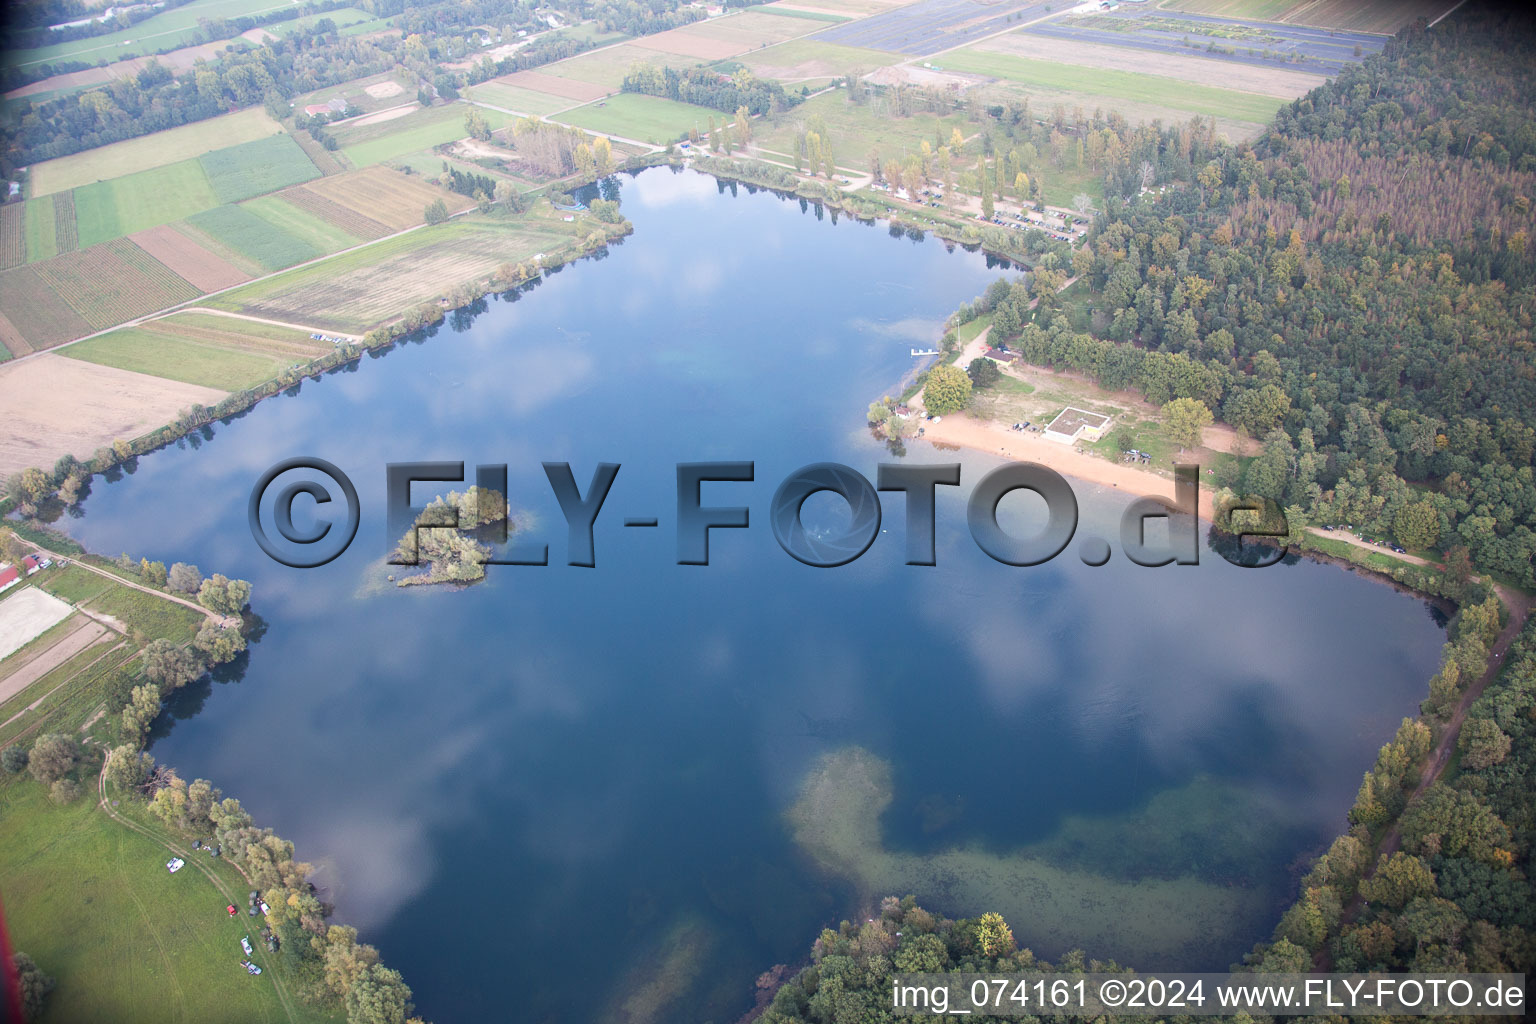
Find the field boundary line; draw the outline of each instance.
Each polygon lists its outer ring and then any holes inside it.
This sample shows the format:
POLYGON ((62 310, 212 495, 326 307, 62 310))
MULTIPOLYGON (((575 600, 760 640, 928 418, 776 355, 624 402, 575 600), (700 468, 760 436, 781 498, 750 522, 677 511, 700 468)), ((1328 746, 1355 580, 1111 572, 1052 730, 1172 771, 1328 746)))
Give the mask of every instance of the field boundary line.
POLYGON ((209 307, 189 306, 176 312, 195 312, 288 328, 313 333, 324 333, 345 338, 352 341, 361 341, 363 336, 335 330, 323 330, 312 326, 297 324, 209 307))

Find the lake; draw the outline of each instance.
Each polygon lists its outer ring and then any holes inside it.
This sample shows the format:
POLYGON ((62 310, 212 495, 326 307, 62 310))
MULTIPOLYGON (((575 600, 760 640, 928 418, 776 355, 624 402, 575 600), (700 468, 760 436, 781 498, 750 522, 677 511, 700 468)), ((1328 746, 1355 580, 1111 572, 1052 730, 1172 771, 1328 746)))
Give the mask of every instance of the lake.
MULTIPOLYGON (((297 847, 338 912, 407 977, 423 1015, 444 1024, 504 1017, 533 1021, 732 1021, 750 1006, 758 973, 803 958, 819 931, 893 891, 955 916, 1004 909, 1020 942, 1048 959, 1074 946, 1144 968, 1223 969, 1271 930, 1306 860, 1339 831, 1364 770, 1425 693, 1445 634, 1424 602, 1337 568, 1304 562, 1245 571, 1204 550, 1199 567, 1084 566, 1072 548, 1045 566, 1010 568, 983 555, 965 529, 965 496, 997 459, 909 443, 906 462, 962 462, 962 487, 939 488, 936 567, 906 566, 902 496, 884 496, 884 533, 860 560, 833 570, 799 564, 774 542, 767 509, 778 482, 808 462, 844 462, 873 481, 879 462, 899 460, 862 425, 868 402, 894 389, 953 309, 998 276, 983 256, 902 237, 766 193, 735 192, 703 175, 654 168, 622 183, 623 207, 637 231, 603 258, 573 264, 527 291, 272 400, 94 484, 82 517, 62 524, 92 550, 196 565, 251 580, 266 629, 239 668, 184 690, 158 725, 152 753, 187 777, 209 777, 297 847), (520 534, 550 543, 549 567, 496 567, 471 589, 395 588, 383 578, 385 464, 426 459, 506 465, 520 534), (300 454, 331 460, 356 481, 364 515, 355 544, 322 569, 288 569, 260 553, 245 520, 250 488, 270 464, 300 454), (754 460, 754 482, 704 484, 704 504, 750 506, 751 528, 712 531, 709 566, 677 565, 675 464, 711 460, 754 460), (596 527, 596 567, 566 566, 566 528, 540 463, 569 462, 583 491, 597 462, 622 464, 596 527), (625 516, 657 516, 659 529, 625 529, 625 516)), ((1083 531, 1114 538, 1124 496, 1077 485, 1083 531)), ((846 517, 825 494, 806 503, 813 525, 846 517)), ((1022 493, 1001 503, 1005 526, 1035 514, 1022 493)), ((417 504, 453 485, 417 485, 417 504)))

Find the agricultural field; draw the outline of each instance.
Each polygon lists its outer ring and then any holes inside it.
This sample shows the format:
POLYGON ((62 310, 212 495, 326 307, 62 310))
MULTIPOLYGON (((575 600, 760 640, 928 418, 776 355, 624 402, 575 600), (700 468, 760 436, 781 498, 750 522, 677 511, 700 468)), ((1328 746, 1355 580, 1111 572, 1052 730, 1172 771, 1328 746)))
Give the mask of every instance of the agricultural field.
POLYGON ((638 45, 671 54, 708 60, 723 59, 814 32, 817 26, 814 22, 796 18, 783 18, 750 11, 703 21, 649 36, 637 41, 638 45))
POLYGON ((187 222, 254 263, 264 271, 274 271, 324 255, 325 250, 305 239, 287 231, 243 206, 229 205, 206 210, 187 218, 187 222))
POLYGON ((79 187, 72 192, 79 243, 82 248, 175 221, 219 205, 219 200, 200 162, 193 159, 79 187))
POLYGON ((484 104, 526 115, 542 116, 566 109, 580 102, 569 98, 518 86, 507 81, 498 79, 485 82, 467 89, 465 94, 477 103, 484 104))
POLYGON ((342 172, 345 168, 330 151, 326 150, 307 130, 295 130, 291 135, 323 176, 342 172))
MULTIPOLYGON (((647 62, 660 66, 682 68, 700 64, 702 60, 662 52, 639 43, 631 42, 592 52, 585 53, 542 67, 536 74, 546 77, 569 79, 601 88, 606 92, 618 92, 624 77, 636 63, 647 62)), ((521 84, 519 74, 505 78, 521 84)))
POLYGON ((759 5, 755 9, 758 13, 774 16, 789 17, 799 19, 835 23, 851 20, 851 16, 847 15, 777 4, 759 5))
POLYGON ((1273 66, 1255 66, 1243 63, 1206 59, 1199 53, 1162 53, 1076 40, 1067 48, 1030 30, 986 39, 974 47, 975 51, 1001 53, 1028 59, 1046 60, 1089 68, 1116 71, 1131 71, 1203 85, 1266 95, 1288 100, 1304 94, 1325 82, 1324 76, 1273 66))
MULTIPOLYGON (((291 345, 264 344, 263 339, 223 329, 220 325, 201 327, 174 317, 76 342, 60 350, 60 355, 189 384, 198 384, 224 391, 238 391, 268 381, 294 364, 302 364, 330 349, 330 345, 316 345, 307 334, 287 329, 291 345)), ((238 325, 239 320, 203 315, 207 319, 221 319, 238 325)))
POLYGON ((24 355, 36 350, 50 347, 91 332, 91 325, 78 315, 35 269, 42 264, 32 264, 0 273, 0 313, 10 311, 4 323, 0 323, 0 340, 13 355, 24 355))
MULTIPOLYGON (((371 167, 358 172, 326 178, 284 193, 285 197, 299 191, 310 193, 346 210, 355 217, 363 217, 383 225, 391 233, 423 223, 425 207, 435 199, 442 199, 452 213, 465 210, 474 205, 473 200, 430 185, 418 177, 405 175, 385 167, 371 167)), ((346 222, 337 224, 345 230, 351 231, 346 222)))
POLYGON ((56 236, 57 218, 53 196, 45 196, 39 199, 26 199, 23 213, 26 256, 29 262, 53 257, 59 252, 56 236))
POLYGON ((252 276, 171 225, 165 225, 129 236, 130 240, 202 292, 217 291, 243 282, 252 276))
POLYGON ((486 277, 504 263, 522 261, 539 253, 555 251, 575 238, 575 228, 549 216, 526 216, 514 219, 458 221, 427 228, 257 282, 209 300, 209 305, 245 314, 340 331, 363 332, 462 283, 486 277))
POLYGON ((830 43, 885 51, 912 56, 925 56, 964 45, 1007 29, 1010 25, 1028 23, 1051 14, 1053 4, 1037 0, 1007 0, 982 8, 970 0, 919 0, 914 3, 865 18, 832 27, 818 33, 815 38, 830 43))
POLYGON ((186 4, 163 12, 121 31, 47 46, 15 51, 7 55, 11 63, 20 66, 70 59, 94 63, 103 59, 114 60, 151 54, 195 42, 200 19, 235 18, 277 9, 288 5, 280 0, 193 0, 186 4))
POLYGON ((355 235, 288 200, 289 192, 255 198, 242 204, 242 208, 289 234, 298 237, 325 253, 351 247, 374 236, 355 235))
POLYGON ((563 123, 593 131, 618 135, 659 145, 675 141, 693 129, 705 132, 712 117, 716 122, 726 120, 726 115, 712 109, 653 96, 636 94, 620 94, 609 99, 562 113, 555 119, 563 123))
MULTIPOLYGON (((437 145, 466 137, 464 118, 469 109, 464 103, 421 109, 390 120, 335 129, 333 134, 347 159, 357 168, 367 167, 418 150, 428 150, 437 145)), ((510 123, 511 117, 497 111, 482 108, 481 112, 493 130, 510 123)))
POLYGON ((1213 18, 1189 13, 1139 10, 1070 17, 1033 25, 1024 32, 1054 40, 1068 40, 1071 44, 1053 43, 1057 57, 1085 44, 1104 44, 1130 49, 1125 58, 1128 65, 1152 54, 1173 59, 1204 58, 1224 64, 1260 68, 1292 69, 1317 75, 1331 75, 1383 49, 1386 40, 1379 36, 1309 27, 1213 18))
POLYGON ((169 422, 192 404, 214 405, 225 396, 221 390, 175 382, 63 357, 48 351, 25 361, 0 365, 0 404, 6 411, 5 431, 0 432, 0 474, 8 475, 33 466, 50 466, 64 452, 87 460, 96 449, 115 440, 136 437, 169 422))
POLYGON ((944 55, 943 69, 984 75, 1032 88, 1042 87, 1080 96, 1075 102, 1087 108, 1125 109, 1114 101, 1131 101, 1215 117, 1261 124, 1272 117, 1281 104, 1277 98, 1194 84, 1172 84, 1165 77, 1137 72, 1105 70, 1013 56, 972 47, 944 55))
POLYGON ((26 206, 22 203, 10 203, 0 208, 0 270, 13 268, 26 262, 27 254, 26 221, 26 206))
POLYGON ((32 167, 27 195, 37 197, 191 159, 212 151, 282 133, 282 127, 258 106, 241 111, 40 163, 32 167))
POLYGON ((1228 18, 1250 19, 1390 35, 1421 17, 1432 22, 1456 6, 1457 0, 1165 0, 1162 8, 1228 18))
POLYGON ((773 79, 787 85, 842 76, 854 69, 869 70, 898 63, 902 59, 899 54, 836 44, 813 38, 801 38, 742 55, 738 61, 760 77, 773 79))
POLYGON ((220 203, 233 203, 305 182, 320 176, 320 172, 295 140, 286 133, 204 154, 199 161, 220 203))
MULTIPOLYGON (((596 100, 617 91, 617 87, 611 88, 573 78, 567 78, 541 71, 521 71, 485 83, 489 85, 500 84, 563 100, 566 107, 596 100)), ((549 65, 550 70, 559 68, 563 62, 549 65)))
POLYGON ((861 18, 880 13, 895 7, 902 6, 910 0, 783 0, 770 6, 776 9, 787 9, 816 12, 840 16, 846 19, 861 18))
POLYGON ((201 292, 128 239, 116 239, 78 252, 65 254, 27 267, 43 280, 94 329, 101 330, 135 317, 194 298, 201 292))

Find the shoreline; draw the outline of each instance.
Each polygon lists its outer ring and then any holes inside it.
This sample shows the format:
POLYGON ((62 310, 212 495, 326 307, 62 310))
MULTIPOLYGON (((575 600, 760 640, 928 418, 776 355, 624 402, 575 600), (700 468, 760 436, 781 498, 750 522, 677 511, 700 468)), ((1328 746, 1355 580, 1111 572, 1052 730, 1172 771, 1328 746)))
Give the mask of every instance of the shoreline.
MULTIPOLYGON (((939 422, 923 421, 924 437, 907 437, 906 443, 922 442, 949 445, 1004 457, 1012 461, 1026 461, 1041 464, 1071 479, 1118 490, 1137 497, 1157 497, 1173 501, 1174 481, 1157 473, 1111 462, 1034 434, 1014 431, 995 423, 976 419, 966 412, 944 416, 939 422)), ((1208 524, 1213 522, 1213 490, 1202 481, 1199 490, 1199 520, 1208 524)))

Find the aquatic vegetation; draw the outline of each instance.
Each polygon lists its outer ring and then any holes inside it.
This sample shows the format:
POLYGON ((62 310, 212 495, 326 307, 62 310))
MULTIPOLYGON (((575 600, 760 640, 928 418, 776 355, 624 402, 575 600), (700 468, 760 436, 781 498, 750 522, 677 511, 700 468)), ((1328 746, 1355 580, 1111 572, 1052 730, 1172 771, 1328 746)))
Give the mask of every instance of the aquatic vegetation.
POLYGON ((1272 900, 1266 893, 1232 884, 1219 884, 1191 875, 1129 880, 1054 862, 1045 855, 1045 844, 1000 854, 973 846, 957 847, 927 855, 886 848, 879 819, 894 798, 890 763, 856 745, 827 754, 810 771, 788 816, 796 842, 828 874, 848 881, 867 897, 909 893, 953 913, 998 911, 1014 926, 1020 943, 1052 956, 1078 946, 1145 967, 1162 965, 1221 964, 1224 954, 1272 914, 1272 900))

